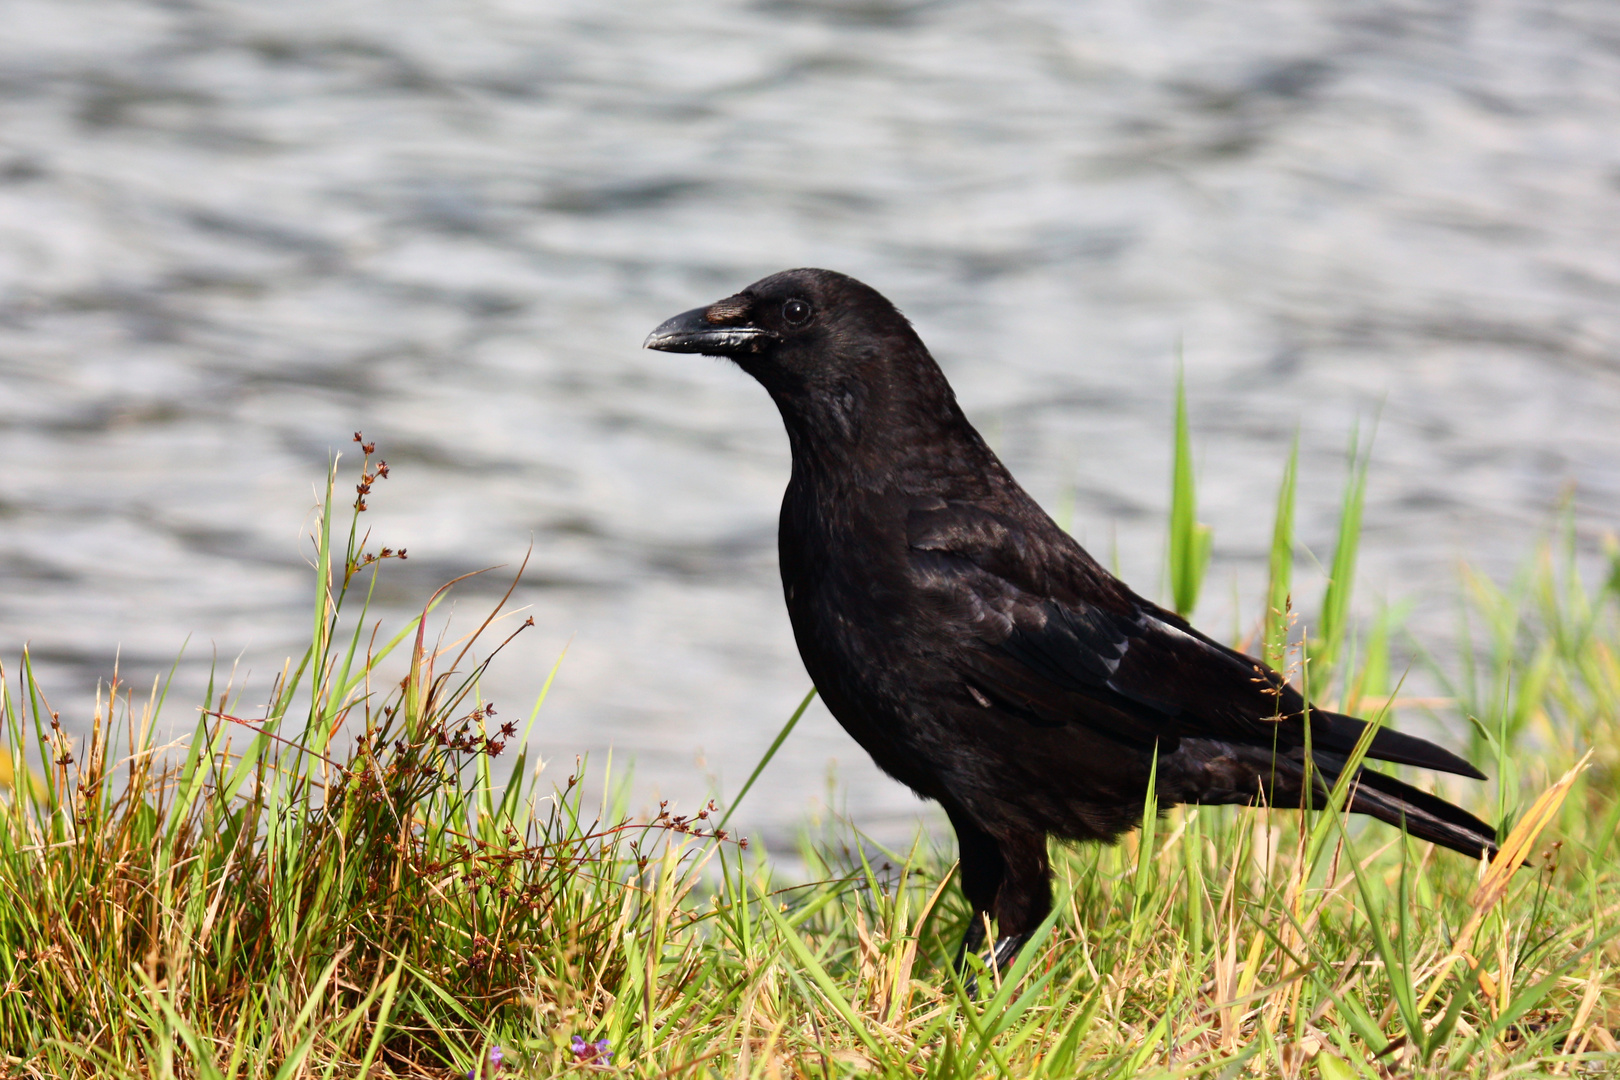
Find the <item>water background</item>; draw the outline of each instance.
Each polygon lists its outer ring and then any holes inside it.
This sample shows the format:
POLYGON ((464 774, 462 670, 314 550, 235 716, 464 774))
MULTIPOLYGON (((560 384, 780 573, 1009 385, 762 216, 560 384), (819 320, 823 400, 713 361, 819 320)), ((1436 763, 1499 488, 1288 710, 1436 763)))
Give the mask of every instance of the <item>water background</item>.
MULTIPOLYGON (((6 0, 0 42, 0 650, 11 672, 26 641, 65 721, 80 731, 116 653, 125 677, 148 682, 187 644, 170 715, 185 727, 214 655, 260 698, 285 657, 307 641, 311 584, 300 542, 327 460, 362 429, 394 468, 367 516, 375 537, 412 555, 383 578, 382 616, 395 624, 446 578, 534 553, 516 601, 537 619, 483 686, 507 715, 524 715, 552 660, 573 642, 537 731, 537 748, 570 767, 575 752, 637 761, 637 800, 695 808, 713 783, 733 792, 808 685, 792 644, 775 574, 774 516, 789 464, 779 421, 760 389, 723 362, 639 350, 653 324, 787 266, 826 265, 868 280, 911 316, 975 418, 1031 492, 1141 591, 1160 597, 1174 357, 1182 348, 1214 562, 1198 622, 1230 638, 1257 618, 1274 493, 1291 438, 1301 438, 1301 558, 1328 560, 1350 429, 1377 420, 1358 611, 1408 597, 1413 633, 1443 654, 1454 639, 1457 559, 1506 575, 1573 491, 1584 551, 1620 521, 1620 8, 1607 0, 1079 2, 502 3, 497 0, 283 3, 6 0)), ((827 796, 879 835, 903 836, 922 811, 816 708, 740 815, 746 829, 780 834, 827 796)), ((492 580, 458 592, 457 623, 476 621, 500 587, 492 580)), ((1312 612, 1321 577, 1303 572, 1299 595, 1312 612)))

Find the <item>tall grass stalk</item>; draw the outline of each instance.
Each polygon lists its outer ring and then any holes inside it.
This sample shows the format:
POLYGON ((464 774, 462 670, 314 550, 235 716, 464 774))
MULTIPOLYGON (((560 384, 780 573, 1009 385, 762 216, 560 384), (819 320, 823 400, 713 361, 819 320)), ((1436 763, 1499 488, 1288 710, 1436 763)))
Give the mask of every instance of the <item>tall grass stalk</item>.
POLYGON ((1197 520, 1196 480, 1186 399, 1184 370, 1178 362, 1177 372, 1168 555, 1168 567, 1173 605, 1178 615, 1190 615, 1196 606, 1211 555, 1213 538, 1211 527, 1197 520))
POLYGON ((1321 694, 1328 689, 1335 666, 1339 665, 1351 640, 1349 635, 1351 602, 1362 531, 1362 520, 1371 450, 1371 438, 1363 448, 1359 439, 1359 428, 1354 428, 1351 434, 1347 457, 1348 467, 1334 552, 1321 607, 1319 622, 1321 636, 1311 651, 1317 667, 1313 676, 1321 694))
MULTIPOLYGON (((810 881, 782 883, 756 849, 719 828, 712 803, 633 822, 584 802, 584 770, 532 763, 516 722, 478 695, 479 676, 522 620, 496 612, 465 634, 435 615, 436 593, 405 626, 382 630, 366 608, 378 573, 404 553, 368 546, 359 500, 340 497, 334 468, 317 526, 311 644, 253 707, 230 679, 212 685, 178 747, 159 742, 175 706, 162 681, 136 689, 113 672, 88 722, 66 725, 51 710, 26 653, 5 675, 0 715, 8 758, 38 775, 14 784, 0 814, 0 1072, 13 1076, 264 1077, 627 1075, 644 1078, 1019 1077, 1321 1077, 1595 1075, 1620 1069, 1620 849, 1613 840, 1620 814, 1620 557, 1587 587, 1561 531, 1508 587, 1467 576, 1467 614, 1482 648, 1449 682, 1456 707, 1426 703, 1454 731, 1471 715, 1480 759, 1505 772, 1497 785, 1447 788, 1478 812, 1512 811, 1506 848, 1527 864, 1482 866, 1343 813, 1347 779, 1313 813, 1232 807, 1175 808, 1114 848, 1054 846, 1057 908, 1009 972, 979 971, 980 997, 968 996, 949 961, 970 914, 954 886, 951 856, 924 833, 905 851, 887 851, 844 825, 802 852, 810 881)), ((1389 636, 1352 648, 1347 573, 1335 579, 1336 686, 1359 687, 1364 715, 1404 722, 1415 708, 1389 692, 1389 636)), ((1339 548, 1353 562, 1359 520, 1348 497, 1339 548)), ((369 490, 387 474, 366 448, 358 486, 369 490)), ((1293 660, 1314 693, 1326 665, 1293 660)), ((1350 485, 1357 512, 1366 459, 1357 456, 1350 485)), ((1294 465, 1278 508, 1291 514, 1294 465)))
POLYGON ((1269 666, 1281 671, 1286 665, 1289 634, 1292 622, 1292 605, 1291 584, 1294 553, 1294 530, 1299 440, 1296 432, 1279 488, 1268 566, 1269 572, 1267 594, 1262 633, 1262 657, 1269 666))

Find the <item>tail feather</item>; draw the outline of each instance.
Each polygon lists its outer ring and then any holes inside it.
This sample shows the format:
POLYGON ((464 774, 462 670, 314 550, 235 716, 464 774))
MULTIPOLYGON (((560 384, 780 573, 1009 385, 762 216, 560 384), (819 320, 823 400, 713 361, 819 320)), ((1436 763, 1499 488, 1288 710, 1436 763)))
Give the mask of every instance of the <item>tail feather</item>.
MULTIPOLYGON (((1367 758, 1441 771, 1483 780, 1487 777, 1469 762, 1429 741, 1385 727, 1375 733, 1367 753, 1367 758)), ((1352 752, 1367 726, 1367 722, 1351 716, 1314 709, 1310 712, 1312 745, 1315 750, 1347 755, 1352 752)))
POLYGON ((1496 829, 1457 806, 1385 774, 1363 769, 1356 775, 1348 808, 1353 812, 1366 814, 1406 830, 1411 835, 1475 858, 1492 858, 1498 851, 1496 829))
MULTIPOLYGON (((1475 858, 1495 856, 1497 849, 1496 829, 1459 807, 1386 774, 1361 767, 1354 776, 1347 808, 1351 812, 1365 814, 1404 829, 1411 835, 1475 858)), ((1208 785, 1190 796, 1176 792, 1172 797, 1182 801, 1219 804, 1260 800, 1276 808, 1295 808, 1301 805, 1305 789, 1304 753, 1298 749, 1275 754, 1252 747, 1212 744, 1221 748, 1214 760, 1224 767, 1218 771, 1226 780, 1218 785, 1208 785)), ((1312 806, 1324 807, 1331 789, 1349 764, 1346 755, 1318 750, 1314 755, 1312 806)))

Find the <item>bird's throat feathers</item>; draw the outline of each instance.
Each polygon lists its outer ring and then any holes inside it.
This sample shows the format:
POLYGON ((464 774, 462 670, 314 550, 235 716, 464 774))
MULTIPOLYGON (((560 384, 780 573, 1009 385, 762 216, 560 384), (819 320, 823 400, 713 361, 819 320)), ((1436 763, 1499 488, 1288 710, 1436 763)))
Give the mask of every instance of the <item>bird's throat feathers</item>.
POLYGON ((924 474, 939 466, 937 449, 943 445, 982 448, 987 460, 994 457, 964 416, 946 379, 920 341, 911 339, 842 350, 834 362, 803 373, 779 370, 759 379, 779 408, 789 439, 796 472, 823 478, 838 477, 868 487, 886 487, 902 477, 924 474))

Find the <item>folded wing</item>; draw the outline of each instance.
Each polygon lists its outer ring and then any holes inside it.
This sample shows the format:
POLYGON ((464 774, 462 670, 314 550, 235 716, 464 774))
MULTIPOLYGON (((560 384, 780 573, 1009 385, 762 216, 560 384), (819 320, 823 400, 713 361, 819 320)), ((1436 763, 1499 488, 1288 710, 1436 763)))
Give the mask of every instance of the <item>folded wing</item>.
MULTIPOLYGON (((982 698, 1041 727, 1081 723, 1127 743, 1172 751, 1180 738, 1220 739, 1250 745, 1290 748, 1305 745, 1308 714, 1312 749, 1348 755, 1368 725, 1357 718, 1306 707, 1303 697, 1279 674, 1259 661, 1206 638, 1181 618, 1136 596, 1045 518, 1022 521, 966 504, 938 501, 912 509, 907 518, 912 568, 923 588, 937 594, 961 638, 952 655, 962 677, 982 698)), ((1484 779, 1482 774, 1465 760, 1422 739, 1381 728, 1373 737, 1368 757, 1484 779)))

